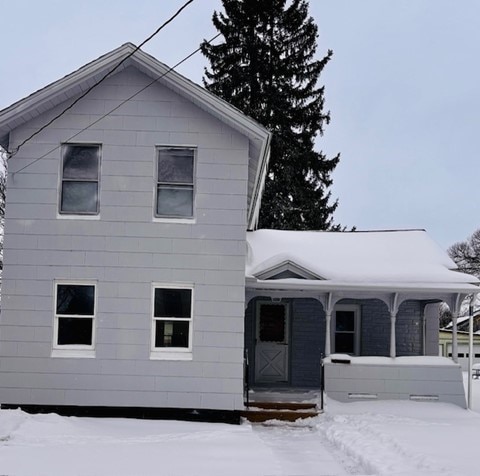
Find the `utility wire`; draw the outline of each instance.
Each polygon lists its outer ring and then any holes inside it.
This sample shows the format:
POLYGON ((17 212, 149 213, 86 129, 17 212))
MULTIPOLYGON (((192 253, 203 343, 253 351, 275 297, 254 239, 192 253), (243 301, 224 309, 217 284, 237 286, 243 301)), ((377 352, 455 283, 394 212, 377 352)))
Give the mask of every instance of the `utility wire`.
MULTIPOLYGON (((162 74, 143 87, 141 89, 124 100, 115 107, 93 122, 68 138, 65 142, 69 142, 73 139, 117 110, 127 102, 131 100, 146 89, 161 79, 201 50, 201 46, 196 49, 162 74)), ((47 156, 61 147, 61 145, 57 145, 52 149, 23 167, 16 171, 12 172, 12 176, 19 173, 47 156)), ((221 35, 221 32, 206 42, 209 44, 221 35)))
POLYGON ((55 121, 65 114, 69 110, 114 72, 143 46, 155 36, 167 25, 171 22, 190 4, 195 0, 189 0, 173 15, 166 21, 153 33, 141 43, 129 54, 118 63, 113 69, 108 72, 97 82, 89 88, 74 101, 57 115, 39 129, 24 140, 13 150, 10 152, 7 151, 7 160, 17 154, 21 147, 22 147, 29 141, 48 127, 55 121))

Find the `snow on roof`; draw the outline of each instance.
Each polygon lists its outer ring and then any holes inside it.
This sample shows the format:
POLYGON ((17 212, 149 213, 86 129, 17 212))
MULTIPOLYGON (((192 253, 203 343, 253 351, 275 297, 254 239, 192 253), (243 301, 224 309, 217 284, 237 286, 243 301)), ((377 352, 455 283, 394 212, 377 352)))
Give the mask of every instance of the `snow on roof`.
POLYGON ((458 272, 455 264, 443 250, 422 230, 349 232, 294 231, 272 230, 259 230, 247 233, 248 251, 246 270, 247 277, 255 277, 287 262, 292 262, 327 280, 342 284, 369 284, 373 286, 381 283, 394 286, 414 286, 444 289, 460 289, 472 291, 479 282, 476 277, 458 272))

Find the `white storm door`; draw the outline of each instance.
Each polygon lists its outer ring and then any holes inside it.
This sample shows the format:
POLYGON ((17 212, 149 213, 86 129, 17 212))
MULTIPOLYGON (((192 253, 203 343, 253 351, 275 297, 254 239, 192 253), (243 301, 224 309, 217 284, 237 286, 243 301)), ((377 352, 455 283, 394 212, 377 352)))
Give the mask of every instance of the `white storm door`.
POLYGON ((257 311, 256 339, 255 354, 255 379, 257 383, 264 383, 287 382, 288 378, 288 331, 289 327, 288 316, 288 305, 285 303, 257 302, 257 311))

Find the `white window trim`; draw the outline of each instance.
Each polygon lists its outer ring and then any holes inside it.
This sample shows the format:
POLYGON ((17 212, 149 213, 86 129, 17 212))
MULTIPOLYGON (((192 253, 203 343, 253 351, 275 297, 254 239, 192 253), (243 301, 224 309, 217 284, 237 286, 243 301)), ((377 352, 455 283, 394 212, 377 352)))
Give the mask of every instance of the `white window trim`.
POLYGON ((83 215, 77 214, 79 215, 73 214, 60 214, 57 209, 57 214, 56 218, 58 219, 75 220, 100 220, 100 213, 96 215, 83 215))
POLYGON ((196 179, 198 147, 194 145, 177 145, 163 144, 155 146, 154 165, 154 183, 153 206, 153 222, 166 223, 179 223, 192 224, 196 223, 196 192, 197 188, 196 179), (192 183, 193 189, 192 198, 192 217, 185 217, 163 216, 157 214, 158 188, 158 153, 160 149, 178 149, 193 150, 193 178, 192 183))
POLYGON ((69 219, 92 220, 99 220, 101 208, 100 206, 101 188, 101 171, 103 150, 101 143, 93 142, 66 142, 61 144, 60 151, 60 165, 57 188, 58 192, 58 204, 56 212, 56 219, 69 219), (63 179, 64 150, 66 146, 90 146, 99 147, 98 183, 98 204, 96 213, 86 213, 62 212, 61 207, 62 203, 63 179))
MULTIPOLYGON (((183 224, 181 223, 188 224, 195 224, 196 222, 196 218, 165 218, 154 216, 153 218, 153 222, 164 223, 170 223, 183 224)), ((154 203, 154 208, 156 207, 156 203, 154 203)), ((155 200, 156 198, 156 192, 155 194, 155 200)))
POLYGON ((354 304, 339 304, 336 305, 332 314, 331 331, 331 345, 332 353, 336 353, 335 345, 336 323, 336 311, 350 311, 354 312, 354 352, 352 355, 360 355, 360 345, 361 323, 361 310, 360 305, 354 304))
POLYGON ((98 299, 97 288, 97 281, 70 280, 54 280, 53 307, 53 340, 51 357, 95 358, 96 329, 97 299, 98 299), (58 285, 75 285, 94 286, 94 308, 92 316, 80 315, 60 315, 56 313, 57 305, 57 297, 58 285), (59 317, 80 318, 88 317, 92 319, 92 345, 58 345, 58 323, 59 317))
POLYGON ((192 360, 193 319, 194 311, 194 288, 193 284, 189 284, 181 283, 177 284, 167 283, 152 283, 151 298, 151 343, 150 360, 192 360), (178 318, 178 320, 189 322, 188 348, 172 347, 155 347, 155 335, 156 329, 155 322, 158 320, 172 320, 168 318, 154 318, 155 302, 155 289, 159 288, 178 289, 187 289, 191 290, 191 301, 190 318, 178 318))

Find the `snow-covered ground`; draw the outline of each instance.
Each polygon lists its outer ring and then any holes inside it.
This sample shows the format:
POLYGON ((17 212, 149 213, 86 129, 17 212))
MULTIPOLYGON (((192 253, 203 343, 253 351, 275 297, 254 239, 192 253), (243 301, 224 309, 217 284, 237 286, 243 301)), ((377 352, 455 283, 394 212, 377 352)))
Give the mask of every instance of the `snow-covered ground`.
POLYGON ((256 476, 293 475, 297 476, 370 475, 425 475, 478 476, 480 465, 476 458, 480 436, 480 380, 473 380, 473 412, 447 404, 427 402, 363 402, 343 404, 328 399, 324 415, 293 425, 274 423, 267 426, 245 423, 239 426, 219 424, 121 419, 66 418, 55 415, 29 415, 17 410, 0 410, 0 475, 29 475, 42 476, 95 475, 236 476, 256 476))

